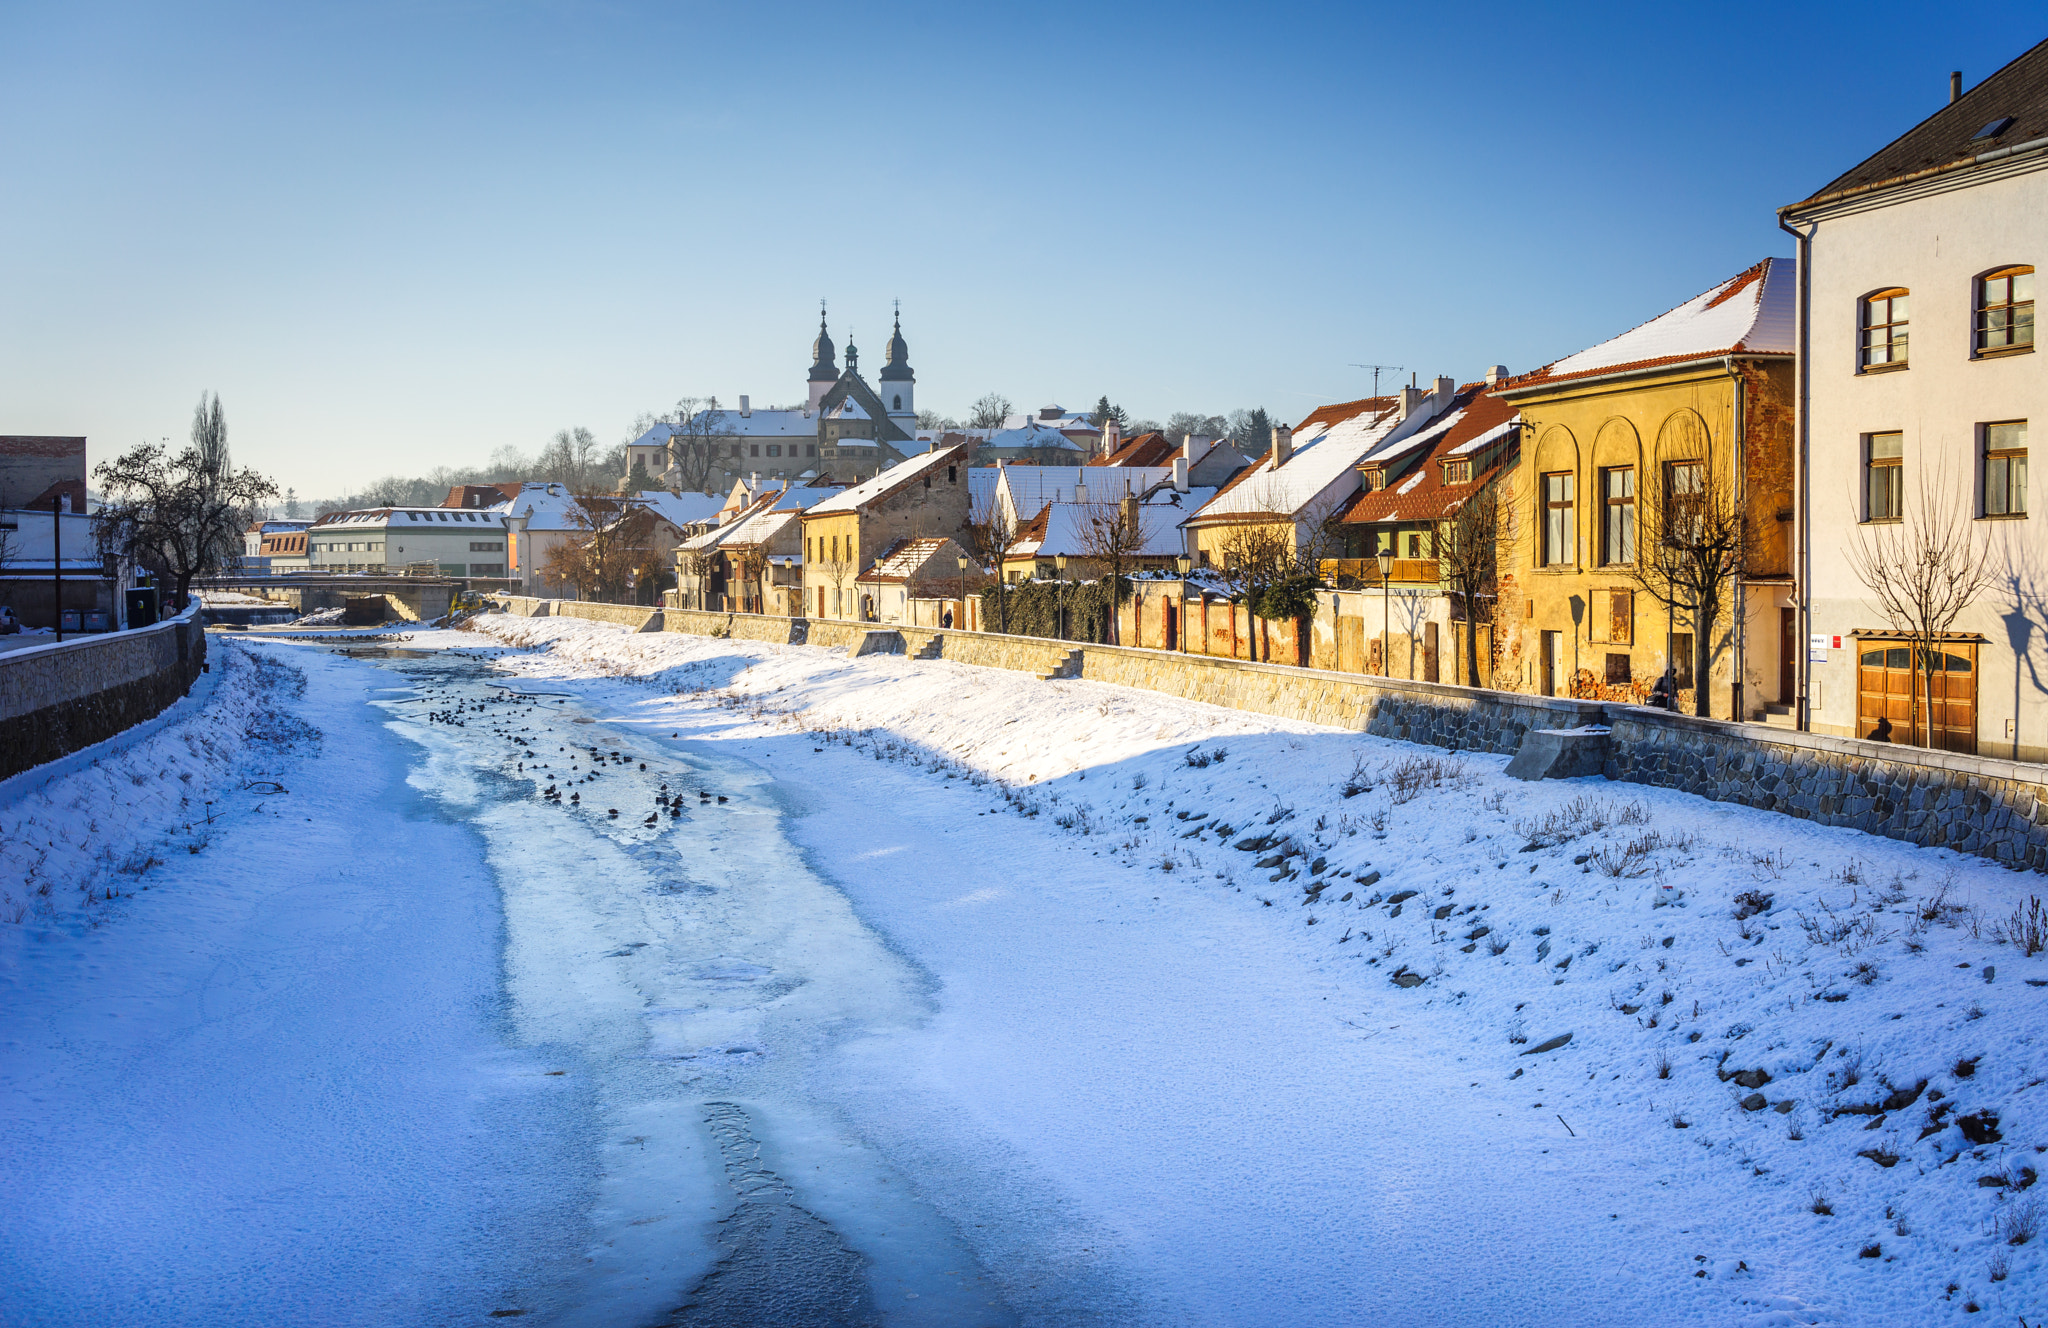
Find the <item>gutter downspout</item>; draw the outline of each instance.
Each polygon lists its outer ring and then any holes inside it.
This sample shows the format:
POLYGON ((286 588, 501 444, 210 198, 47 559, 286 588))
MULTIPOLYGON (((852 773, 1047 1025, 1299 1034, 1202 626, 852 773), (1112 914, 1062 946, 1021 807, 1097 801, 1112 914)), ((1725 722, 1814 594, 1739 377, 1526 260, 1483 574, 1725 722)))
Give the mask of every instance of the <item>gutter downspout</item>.
MULTIPOLYGON (((1731 355, 1727 362, 1731 379, 1733 422, 1732 428, 1735 500, 1743 522, 1744 540, 1747 545, 1749 505, 1745 457, 1746 445, 1744 383, 1735 358, 1731 355)), ((1735 579, 1734 610, 1733 675, 1731 683, 1731 722, 1743 723, 1745 712, 1746 654, 1746 558, 1739 564, 1735 579)))
POLYGON ((1815 222, 1805 233, 1787 223, 1781 211, 1778 226, 1797 241, 1797 272, 1795 334, 1796 355, 1794 404, 1796 445, 1794 482, 1795 538, 1794 575, 1796 616, 1799 625, 1794 640, 1796 675, 1795 730, 1811 732, 1810 696, 1811 680, 1810 652, 1812 583, 1811 571, 1810 466, 1810 310, 1811 237, 1815 222))

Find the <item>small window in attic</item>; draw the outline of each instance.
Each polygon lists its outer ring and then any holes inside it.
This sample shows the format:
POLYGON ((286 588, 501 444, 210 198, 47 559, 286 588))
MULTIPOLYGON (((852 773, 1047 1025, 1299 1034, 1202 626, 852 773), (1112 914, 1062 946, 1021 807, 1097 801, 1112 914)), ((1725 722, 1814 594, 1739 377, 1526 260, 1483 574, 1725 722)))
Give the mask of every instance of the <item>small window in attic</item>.
POLYGON ((1997 138, 2006 132, 2014 121, 2014 117, 2008 116, 2002 116, 1988 123, 1973 136, 1972 143, 1997 138))
POLYGON ((1444 465, 1444 483, 1449 484, 1461 484, 1470 482, 1472 475, 1470 458, 1447 461, 1444 465))
POLYGON ((1374 467, 1363 470, 1363 486, 1366 492, 1376 492, 1385 489, 1387 479, 1385 469, 1381 467, 1374 467))

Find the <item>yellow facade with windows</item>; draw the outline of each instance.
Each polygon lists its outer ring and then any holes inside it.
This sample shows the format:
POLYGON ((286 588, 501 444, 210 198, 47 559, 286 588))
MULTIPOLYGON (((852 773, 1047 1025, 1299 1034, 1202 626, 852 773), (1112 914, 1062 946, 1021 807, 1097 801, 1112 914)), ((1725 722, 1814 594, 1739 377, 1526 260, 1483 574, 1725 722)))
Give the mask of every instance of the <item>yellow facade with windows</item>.
POLYGON ((855 511, 816 517, 807 514, 803 522, 806 603, 804 608, 806 615, 827 618, 858 618, 858 589, 855 579, 864 568, 860 546, 861 516, 855 511))
POLYGON ((1684 602, 1673 612, 1636 573, 1658 555, 1652 495, 1712 488, 1745 513, 1749 541, 1745 576, 1726 584, 1719 620, 1711 625, 1708 686, 1714 716, 1752 718, 1760 707, 1775 705, 1793 644, 1779 626, 1790 591, 1792 491, 1791 358, 1735 356, 1659 369, 1506 389, 1525 419, 1524 447, 1510 490, 1517 511, 1503 559, 1495 686, 1543 694, 1641 702, 1668 665, 1674 667, 1683 711, 1694 712, 1693 622, 1684 602))

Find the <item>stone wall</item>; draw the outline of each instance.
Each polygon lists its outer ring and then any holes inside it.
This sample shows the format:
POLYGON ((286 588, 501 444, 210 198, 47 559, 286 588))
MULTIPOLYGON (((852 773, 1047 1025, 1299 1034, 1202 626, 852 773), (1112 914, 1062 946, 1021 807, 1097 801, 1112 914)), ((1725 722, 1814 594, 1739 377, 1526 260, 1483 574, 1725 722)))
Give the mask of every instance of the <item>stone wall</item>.
POLYGON ((1608 779, 1659 786, 1922 845, 1944 847, 2018 867, 2048 871, 2048 769, 2036 765, 1753 725, 1737 725, 1635 707, 1610 707, 1610 752, 1604 773, 1608 779))
MULTIPOLYGON (((2048 767, 1687 716, 1644 708, 1168 652, 983 633, 898 627, 910 655, 1046 675, 1061 667, 1071 650, 1082 657, 1078 676, 1241 710, 1363 731, 1375 736, 1449 749, 1513 754, 1530 731, 1608 726, 1611 751, 1601 772, 1610 781, 1647 784, 1928 846, 1941 846, 2026 869, 2048 870, 2048 767)), ((878 626, 861 622, 669 610, 665 630, 844 649, 878 626)))
POLYGON ((188 691, 205 664, 206 641, 196 596, 191 606, 179 616, 137 631, 93 636, 0 654, 0 778, 5 778, 110 737, 161 712, 188 691))

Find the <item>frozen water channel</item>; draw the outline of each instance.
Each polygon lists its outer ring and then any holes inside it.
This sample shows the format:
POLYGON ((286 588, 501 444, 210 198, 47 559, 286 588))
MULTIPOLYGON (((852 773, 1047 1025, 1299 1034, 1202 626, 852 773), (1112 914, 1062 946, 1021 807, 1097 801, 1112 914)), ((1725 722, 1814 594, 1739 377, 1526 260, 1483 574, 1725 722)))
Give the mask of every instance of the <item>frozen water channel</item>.
POLYGON ((760 768, 610 713, 564 687, 520 684, 466 656, 426 652, 379 661, 408 685, 376 702, 423 751, 413 785, 480 834, 504 903, 507 1012, 516 1042, 551 1049, 558 1073, 583 1079, 599 1163, 586 1262, 549 1293, 555 1323, 571 1324, 794 1325, 1003 1325, 1017 1322, 950 1223, 915 1197, 887 1161, 826 1105, 838 1046, 926 1020, 933 1010, 925 979, 871 931, 783 834, 783 794, 760 768))

